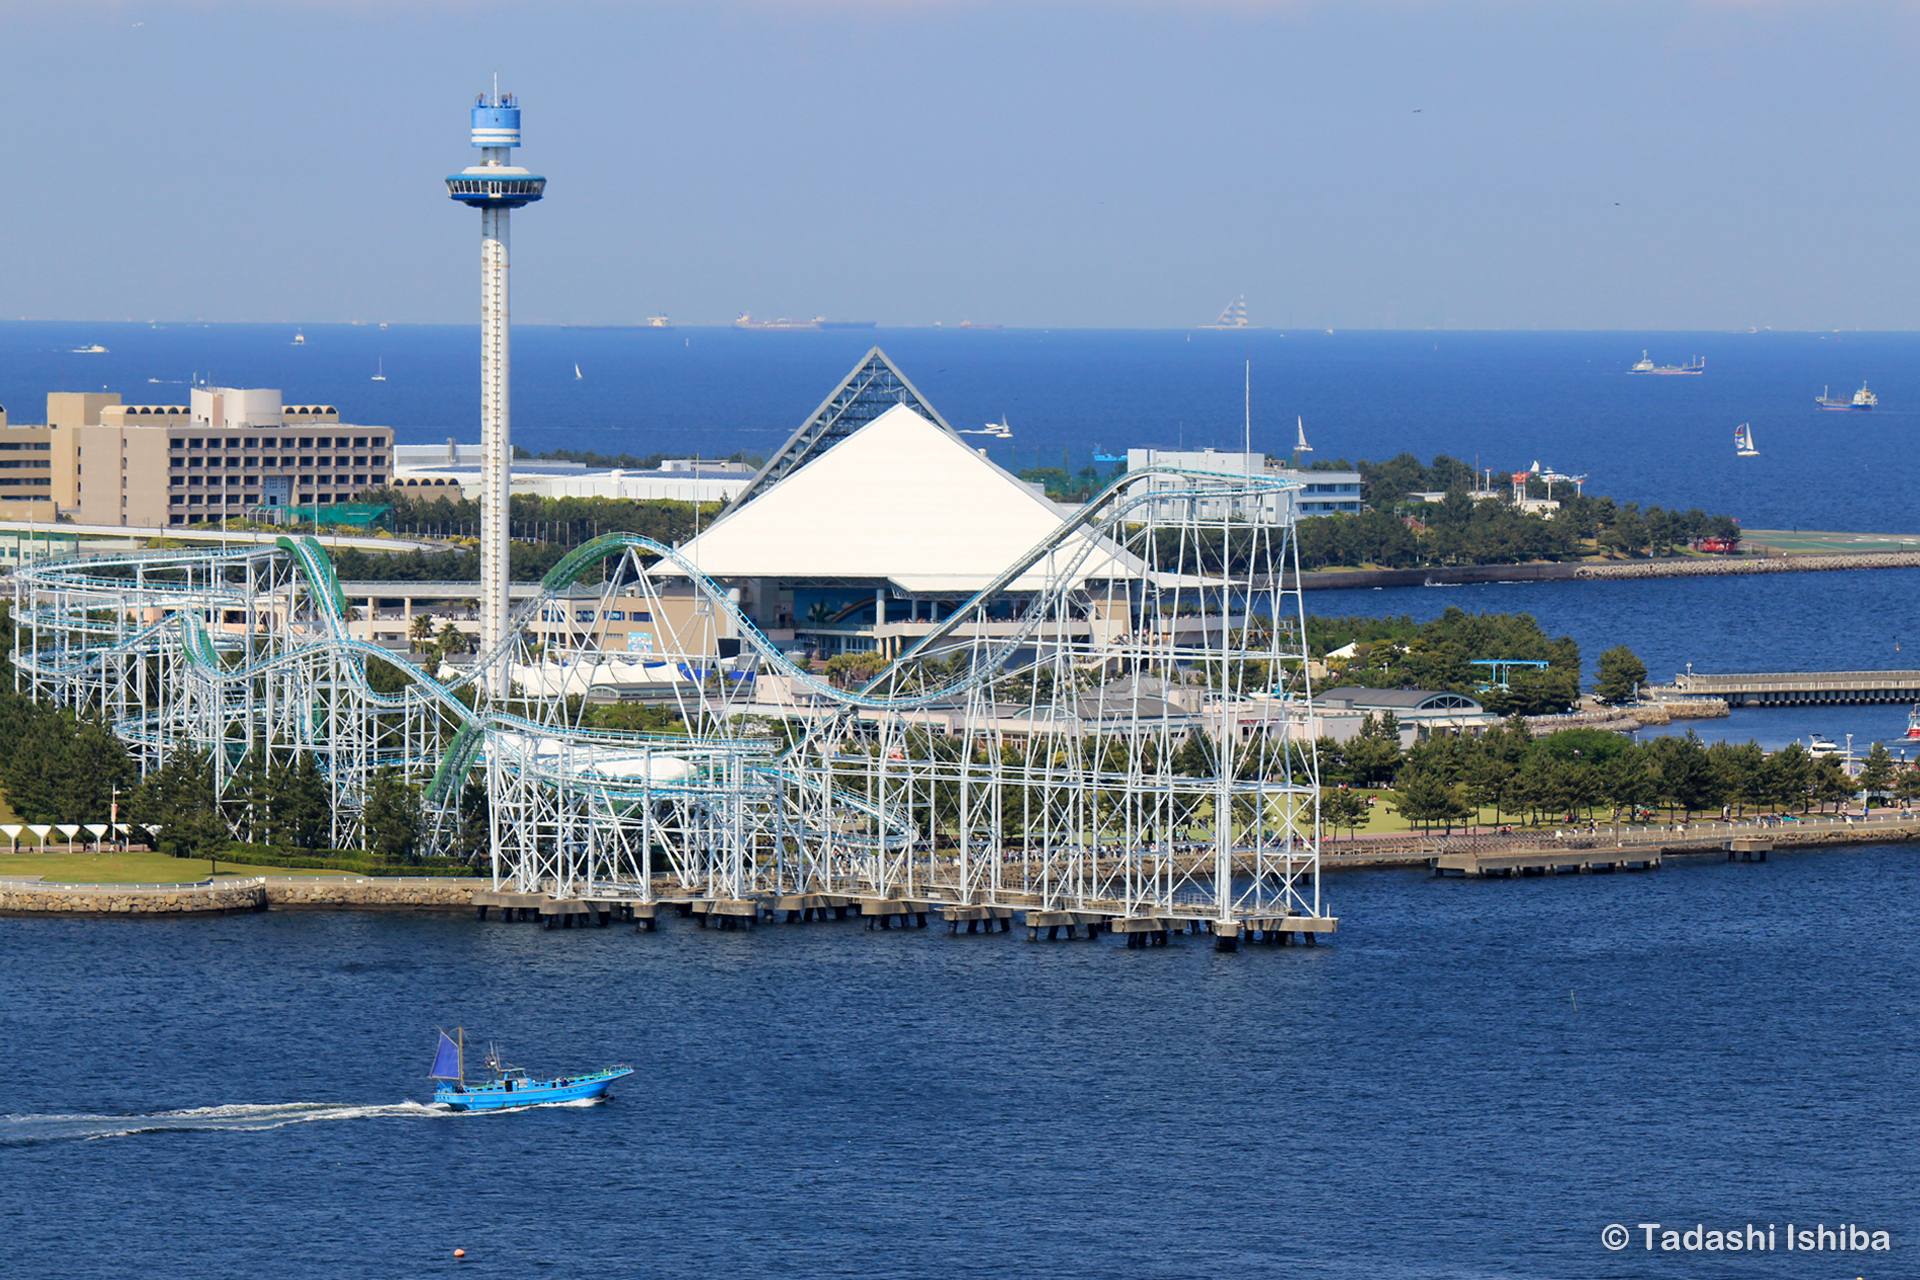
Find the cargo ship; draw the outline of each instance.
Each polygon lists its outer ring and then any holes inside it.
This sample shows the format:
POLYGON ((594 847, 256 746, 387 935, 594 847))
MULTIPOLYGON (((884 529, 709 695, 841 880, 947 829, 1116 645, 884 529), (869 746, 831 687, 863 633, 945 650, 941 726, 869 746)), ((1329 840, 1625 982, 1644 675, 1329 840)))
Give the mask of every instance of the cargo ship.
POLYGON ((1647 351, 1643 350, 1642 358, 1627 371, 1636 374, 1671 375, 1694 375, 1703 374, 1705 365, 1704 357, 1696 357, 1683 366, 1655 365, 1647 351))
POLYGON ((1877 406, 1877 396, 1864 384, 1850 399, 1831 398, 1827 393, 1827 389, 1823 389, 1823 395, 1816 400, 1817 405, 1824 410, 1835 411, 1870 410, 1877 406))
POLYGON ((749 313, 742 313, 733 324, 736 329, 764 331, 769 330, 817 330, 821 327, 818 320, 798 320, 783 318, 767 321, 755 321, 749 313))

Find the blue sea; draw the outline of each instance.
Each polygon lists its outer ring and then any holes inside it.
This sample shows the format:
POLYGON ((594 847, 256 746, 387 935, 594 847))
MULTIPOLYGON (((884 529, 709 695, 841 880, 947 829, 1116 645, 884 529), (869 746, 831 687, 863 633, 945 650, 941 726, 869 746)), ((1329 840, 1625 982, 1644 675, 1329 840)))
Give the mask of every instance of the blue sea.
POLYGON ((1394 871, 1329 876, 1328 897, 1343 926, 1330 946, 1217 953, 1195 937, 1162 949, 923 931, 866 932, 854 921, 717 933, 673 917, 652 935, 621 927, 552 932, 455 916, 287 913, 176 921, 0 920, 0 1032, 9 1071, 0 1134, 0 1225, 9 1277, 532 1277, 1310 1276, 1342 1280, 1621 1277, 1905 1277, 1920 1271, 1920 1216, 1910 1189, 1920 1057, 1919 947, 1910 921, 1920 870, 1910 847, 1778 855, 1765 865, 1678 860, 1657 873, 1473 883, 1394 871), (435 1027, 460 1025, 525 1066, 563 1073, 623 1060, 639 1070, 603 1105, 464 1117, 426 1107, 435 1027), (1888 1253, 1647 1252, 1639 1223, 1719 1230, 1853 1225, 1890 1234, 1888 1253), (1634 1232, 1627 1250, 1602 1245, 1611 1223, 1634 1232))
MULTIPOLYGON (((177 922, 0 920, 0 1035, 11 1071, 0 1131, 0 1221, 8 1276, 1014 1275, 1432 1277, 1911 1276, 1920 1270, 1920 1225, 1908 1190, 1915 1087, 1915 854, 1905 847, 1782 855, 1757 866, 1678 861, 1657 873, 1472 884, 1393 872, 1330 876, 1333 945, 1222 956, 1189 939, 1159 950, 813 925, 713 934, 671 919, 653 936, 617 928, 553 933, 450 916, 285 913, 177 922), (641 1071, 605 1106, 459 1118, 424 1107, 434 1027, 457 1024, 555 1072, 627 1060, 641 1071), (1680 1230, 1852 1225, 1891 1233, 1890 1254, 1645 1251, 1638 1223, 1680 1230), (1601 1242, 1615 1222, 1632 1234, 1618 1253, 1601 1242)), ((1668 334, 841 332, 520 328, 514 332, 515 439, 528 447, 684 454, 771 453, 876 341, 955 427, 1008 419, 1002 463, 1056 465, 1140 445, 1236 447, 1251 359, 1256 446, 1285 451, 1301 415, 1320 458, 1446 454, 1508 470, 1539 460, 1621 500, 1731 512, 1748 526, 1912 533, 1909 433, 1920 420, 1920 335, 1668 334), (1819 414, 1811 399, 1868 381, 1886 406, 1873 414, 1819 414), (1704 378, 1627 377, 1643 348, 1664 364, 1706 356, 1704 378), (1763 456, 1737 462, 1730 432, 1751 421, 1763 456)), ((192 378, 275 387, 419 442, 477 437, 477 333, 472 329, 309 326, 243 326, 0 324, 0 398, 15 420, 38 420, 46 390, 112 388, 131 401, 179 401, 192 378)), ((1319 615, 1526 611, 1585 651, 1629 644, 1653 672, 1918 667, 1920 570, 1636 582, 1521 584, 1314 593, 1319 615)), ((1701 731, 1776 745, 1809 732, 1898 740, 1904 707, 1744 711, 1701 731)))
MULTIPOLYGON (((1734 514, 1748 527, 1920 533, 1903 466, 1920 423, 1920 334, 1711 334, 1244 331, 970 331, 927 329, 807 332, 522 326, 513 330, 513 437, 523 447, 716 456, 774 452, 874 344, 881 347, 952 426, 965 429, 1006 418, 1014 438, 991 447, 1002 464, 1086 467, 1096 451, 1123 453, 1128 446, 1241 448, 1247 362, 1251 363, 1253 444, 1286 454, 1302 418, 1317 460, 1449 455, 1507 473, 1538 461, 1619 500, 1734 514), (1812 403, 1823 389, 1849 393, 1866 380, 1883 405, 1872 413, 1822 413, 1812 403), (1663 364, 1705 356, 1702 377, 1633 377, 1624 372, 1646 349, 1663 364), (1751 422, 1762 456, 1736 460, 1733 429, 1751 422)), ((190 380, 281 388, 288 401, 334 403, 347 421, 395 427, 401 443, 478 440, 478 328, 0 322, 0 401, 17 421, 42 421, 46 391, 113 389, 129 402, 184 401, 190 380)))

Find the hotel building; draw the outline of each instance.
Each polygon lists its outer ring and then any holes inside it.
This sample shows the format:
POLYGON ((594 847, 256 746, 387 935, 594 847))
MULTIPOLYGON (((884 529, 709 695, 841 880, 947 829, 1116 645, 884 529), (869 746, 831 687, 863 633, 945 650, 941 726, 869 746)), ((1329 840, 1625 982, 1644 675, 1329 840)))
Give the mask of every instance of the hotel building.
MULTIPOLYGON (((361 490, 386 484, 391 476, 392 429, 341 424, 333 405, 283 405, 279 390, 194 387, 186 405, 126 405, 114 393, 48 395, 48 423, 44 431, 54 504, 84 524, 150 527, 200 523, 287 507, 346 502, 361 490)), ((0 448, 0 481, 5 480, 7 453, 0 448)), ((14 439, 15 430, 0 434, 0 446, 14 439)), ((7 486, 0 483, 0 506, 6 503, 7 486)))

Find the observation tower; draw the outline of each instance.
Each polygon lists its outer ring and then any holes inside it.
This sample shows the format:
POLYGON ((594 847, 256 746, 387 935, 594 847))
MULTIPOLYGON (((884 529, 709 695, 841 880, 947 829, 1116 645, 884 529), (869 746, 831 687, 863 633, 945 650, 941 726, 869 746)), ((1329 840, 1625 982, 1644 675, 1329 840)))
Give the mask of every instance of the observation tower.
MULTIPOLYGON (((508 611, 508 518, 510 465, 509 290, 509 223, 511 210, 542 199, 545 178, 510 164, 509 150, 520 145, 520 109, 513 94, 500 95, 496 82, 492 95, 479 95, 471 112, 471 145, 482 152, 481 162, 445 179, 450 197, 481 212, 481 330, 482 352, 481 423, 482 447, 480 581, 479 603, 481 652, 491 653, 506 635, 508 611)), ((509 664, 500 657, 486 676, 486 686, 498 697, 508 693, 509 664)))

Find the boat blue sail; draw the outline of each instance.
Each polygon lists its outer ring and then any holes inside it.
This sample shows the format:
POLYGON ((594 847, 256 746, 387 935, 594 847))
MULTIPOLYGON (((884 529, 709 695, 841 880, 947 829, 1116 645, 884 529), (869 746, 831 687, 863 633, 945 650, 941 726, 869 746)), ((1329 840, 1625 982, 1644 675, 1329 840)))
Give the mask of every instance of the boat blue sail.
POLYGON ((501 1109, 597 1099, 603 1097, 613 1082, 634 1073, 632 1067, 617 1065, 578 1075, 536 1080, 523 1069, 506 1064, 496 1048, 490 1047, 484 1063, 488 1076, 487 1081, 469 1086, 464 1079, 464 1031, 458 1028, 453 1038, 442 1030, 430 1078, 443 1082, 435 1090, 434 1101, 457 1111, 501 1109))
POLYGON ((439 1035, 439 1043, 434 1062, 429 1078, 445 1080, 460 1080, 463 1074, 462 1067, 462 1050, 461 1045, 442 1031, 439 1035))

